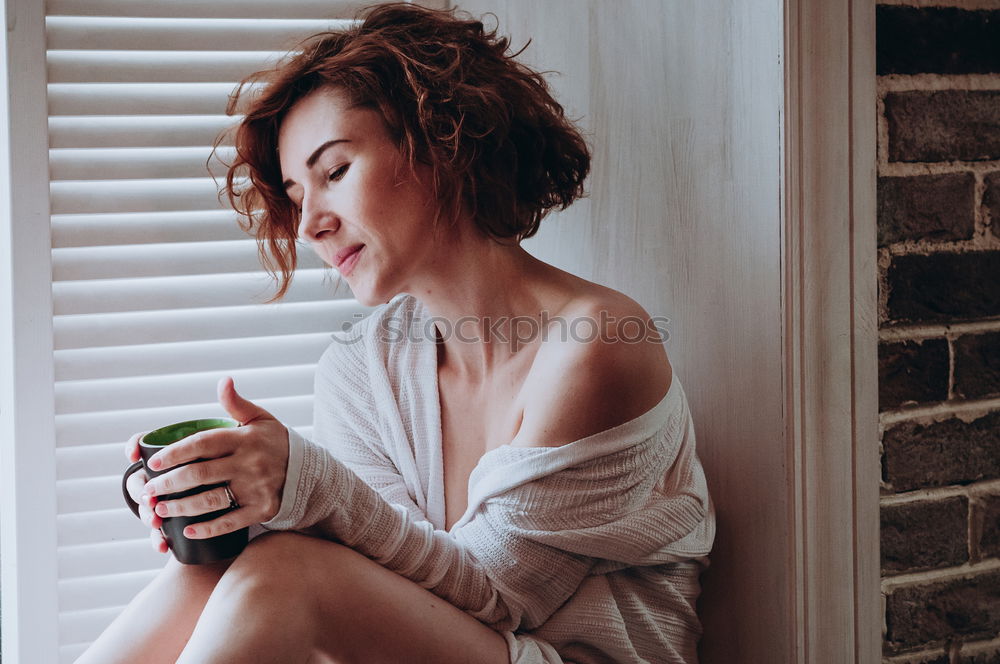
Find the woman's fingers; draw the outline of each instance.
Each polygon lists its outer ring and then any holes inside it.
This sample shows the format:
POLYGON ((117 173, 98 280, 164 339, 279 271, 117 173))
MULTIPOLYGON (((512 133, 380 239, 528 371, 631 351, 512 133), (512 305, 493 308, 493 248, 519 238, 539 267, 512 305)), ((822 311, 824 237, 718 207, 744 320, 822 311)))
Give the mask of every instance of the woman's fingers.
POLYGON ((153 501, 140 503, 139 508, 139 517, 145 526, 155 529, 162 527, 162 518, 155 512, 155 498, 153 501))
POLYGON ((233 477, 235 473, 232 461, 227 457, 220 459, 211 459, 193 463, 174 469, 148 481, 144 486, 143 492, 151 496, 161 496, 181 492, 201 486, 216 484, 227 481, 233 477))
POLYGON ((194 516, 224 509, 229 507, 230 503, 228 495, 223 487, 206 490, 190 496, 173 500, 158 502, 155 507, 155 514, 161 517, 194 516))
POLYGON ((125 453, 130 462, 134 462, 139 460, 139 442, 146 432, 140 432, 142 433, 137 433, 130 437, 125 446, 125 453))
POLYGON ((189 539, 203 539, 223 535, 259 522, 249 515, 251 511, 246 508, 239 508, 212 520, 188 525, 184 528, 183 535, 189 539))
POLYGON ((144 492, 143 488, 147 482, 148 478, 144 470, 140 469, 126 479, 126 487, 131 498, 136 502, 142 504, 141 497, 144 492))
POLYGON ((166 542, 162 534, 158 529, 155 529, 150 532, 150 541, 153 549, 159 553, 166 553, 168 549, 166 542))
POLYGON ((241 432, 230 428, 220 428, 207 430, 194 434, 176 443, 166 446, 149 458, 147 464, 154 472, 202 459, 210 459, 217 458, 231 454, 237 444, 241 432))
POLYGON ((162 539, 158 529, 162 526, 162 518, 155 513, 156 498, 146 493, 144 489, 147 478, 145 471, 140 469, 131 475, 126 481, 126 486, 130 496, 138 505, 139 517, 142 523, 148 527, 154 529, 154 534, 162 539))

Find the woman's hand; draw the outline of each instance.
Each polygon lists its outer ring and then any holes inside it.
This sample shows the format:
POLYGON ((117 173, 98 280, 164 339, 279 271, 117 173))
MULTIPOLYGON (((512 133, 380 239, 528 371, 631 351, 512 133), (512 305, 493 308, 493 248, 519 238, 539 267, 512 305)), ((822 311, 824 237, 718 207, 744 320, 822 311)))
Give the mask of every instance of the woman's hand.
MULTIPOLYGON (((240 507, 213 520, 187 526, 183 534, 190 539, 201 539, 220 535, 269 520, 276 515, 280 506, 288 459, 287 429, 269 413, 237 394, 231 377, 219 382, 218 394, 220 403, 241 426, 203 431, 166 447, 149 459, 150 468, 157 470, 193 462, 147 481, 139 491, 140 517, 144 517, 142 494, 148 496, 149 527, 158 529, 165 517, 192 516, 223 509, 231 504, 224 487, 173 500, 157 500, 157 496, 167 495, 206 485, 226 483, 240 507)), ((154 547, 163 550, 156 538, 158 531, 154 534, 154 547)), ((138 437, 134 437, 136 457, 138 437)), ((129 491, 135 493, 130 482, 129 491)))
MULTIPOLYGON (((134 501, 138 503, 140 520, 148 527, 152 529, 150 535, 151 543, 154 549, 161 553, 166 553, 168 549, 165 539, 159 529, 162 524, 162 520, 153 510, 155 500, 144 494, 143 488, 148 480, 145 470, 141 468, 127 479, 126 484, 127 490, 134 501)), ((139 446, 139 441, 146 432, 142 432, 133 435, 126 444, 126 455, 131 463, 140 459, 139 446)))

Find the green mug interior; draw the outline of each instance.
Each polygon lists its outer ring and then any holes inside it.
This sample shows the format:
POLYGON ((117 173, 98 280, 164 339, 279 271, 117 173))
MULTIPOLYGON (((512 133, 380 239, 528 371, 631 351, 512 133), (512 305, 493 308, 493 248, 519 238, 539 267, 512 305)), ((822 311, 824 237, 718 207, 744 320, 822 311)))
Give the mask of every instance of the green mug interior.
POLYGON ((238 423, 233 420, 224 418, 211 418, 186 421, 165 426, 145 434, 142 439, 143 444, 158 446, 162 446, 171 444, 198 432, 211 429, 237 427, 238 423))

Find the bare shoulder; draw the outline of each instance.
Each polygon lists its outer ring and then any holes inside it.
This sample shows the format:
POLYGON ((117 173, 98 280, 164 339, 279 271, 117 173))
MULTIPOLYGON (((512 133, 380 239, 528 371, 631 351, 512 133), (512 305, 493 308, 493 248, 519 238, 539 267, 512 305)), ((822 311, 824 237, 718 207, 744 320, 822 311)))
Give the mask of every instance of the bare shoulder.
POLYGON ((512 444, 519 446, 560 446, 628 422, 654 407, 665 395, 672 379, 672 370, 654 320, 638 303, 625 295, 609 290, 568 303, 551 322, 525 383, 525 406, 521 427, 512 444))

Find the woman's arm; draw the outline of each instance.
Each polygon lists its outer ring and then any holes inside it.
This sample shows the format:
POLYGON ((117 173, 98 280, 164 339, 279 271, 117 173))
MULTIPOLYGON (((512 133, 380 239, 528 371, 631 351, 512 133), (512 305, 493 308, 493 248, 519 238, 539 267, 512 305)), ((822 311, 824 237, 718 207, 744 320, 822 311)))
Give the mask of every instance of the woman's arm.
POLYGON ((290 444, 302 446, 302 466, 296 495, 265 527, 276 529, 300 529, 341 542, 428 589, 499 631, 541 625, 574 591, 595 562, 590 558, 538 543, 510 523, 507 505, 487 503, 473 520, 451 533, 436 529, 429 521, 414 519, 405 506, 389 503, 356 473, 322 447, 292 434, 290 444))
POLYGON ((514 629, 527 619, 539 623, 566 600, 592 565, 591 559, 514 537, 503 511, 490 506, 475 520, 453 533, 436 530, 413 496, 420 491, 410 486, 392 458, 401 455, 406 462, 410 441, 385 440, 375 406, 368 400, 371 390, 363 348, 336 343, 324 354, 317 371, 313 443, 289 431, 289 465, 280 510, 264 527, 272 529, 293 529, 341 542, 414 581, 486 623, 499 629, 514 629), (512 563, 523 558, 525 562, 519 574, 512 563), (531 568, 535 560, 544 561, 542 571, 531 568), (402 446, 395 454, 391 450, 394 443, 402 446))
MULTIPOLYGON (((480 505, 473 519, 449 533, 435 529, 406 496, 405 482, 383 449, 376 430, 354 431, 348 423, 360 428, 370 427, 374 414, 349 413, 356 390, 335 391, 339 378, 328 384, 318 377, 316 394, 325 400, 317 405, 315 435, 335 452, 291 435, 291 459, 300 459, 301 473, 291 467, 281 512, 264 526, 277 529, 307 529, 312 533, 340 541, 427 588, 496 628, 536 627, 564 603, 592 569, 597 560, 583 552, 587 528, 599 528, 616 518, 616 510, 636 510, 646 499, 636 493, 649 491, 673 456, 654 440, 627 459, 625 454, 610 465, 617 476, 590 482, 584 477, 595 468, 579 469, 536 483, 526 492, 499 496, 480 505), (387 498, 387 493, 405 496, 398 501, 387 498), (649 449, 660 461, 651 465, 649 449)), ((620 362, 608 362, 607 350, 594 346, 562 357, 558 374, 574 388, 557 391, 563 398, 542 400, 550 415, 535 418, 550 440, 565 442, 607 428, 608 407, 584 409, 570 421, 562 416, 581 403, 609 403, 608 386, 622 384, 622 373, 633 383, 654 365, 619 356, 620 362)), ((676 524, 678 539, 695 528, 704 512, 694 499, 676 524)), ((661 397, 663 386, 652 390, 640 383, 639 410, 645 411, 661 397)), ((614 394, 629 399, 629 391, 618 389, 614 394)), ((639 347, 620 351, 637 355, 639 347)), ((328 376, 335 366, 319 373, 328 376)))

